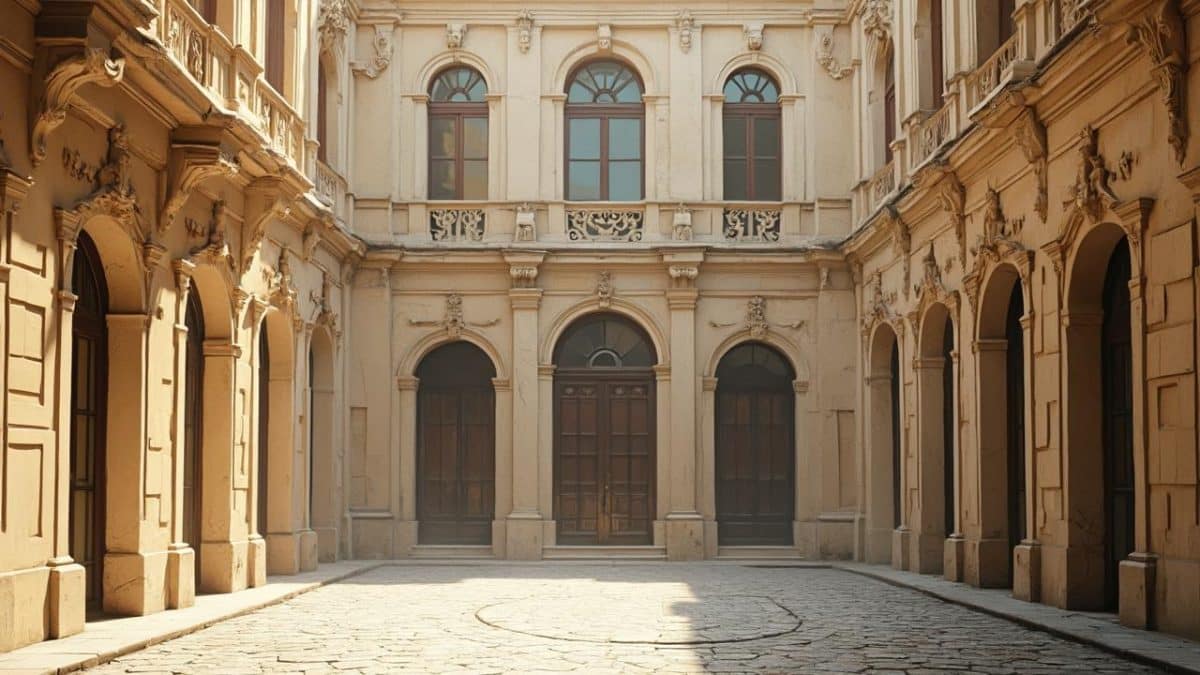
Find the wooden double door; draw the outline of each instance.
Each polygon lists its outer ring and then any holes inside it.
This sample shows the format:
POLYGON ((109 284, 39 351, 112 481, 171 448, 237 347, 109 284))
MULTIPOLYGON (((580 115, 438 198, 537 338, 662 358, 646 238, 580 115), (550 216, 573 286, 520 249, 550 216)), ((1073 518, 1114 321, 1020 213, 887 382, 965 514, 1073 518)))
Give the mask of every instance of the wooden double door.
POLYGON ((491 543, 495 506, 495 422, 494 369, 488 357, 470 343, 456 342, 437 349, 424 359, 418 371, 417 508, 419 544, 487 545, 491 543))
POLYGON ((568 545, 649 545, 653 541, 655 453, 654 376, 649 369, 597 369, 563 373, 555 377, 554 506, 558 543, 568 545))

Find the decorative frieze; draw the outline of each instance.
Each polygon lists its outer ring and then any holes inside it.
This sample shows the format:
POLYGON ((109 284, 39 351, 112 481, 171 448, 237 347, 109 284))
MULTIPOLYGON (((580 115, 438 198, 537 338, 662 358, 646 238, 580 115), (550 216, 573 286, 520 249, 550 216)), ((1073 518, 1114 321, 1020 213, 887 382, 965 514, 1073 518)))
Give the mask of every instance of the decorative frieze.
POLYGON ((1182 165, 1185 159, 1189 129, 1186 107, 1185 78, 1189 63, 1184 21, 1179 9, 1179 0, 1160 0, 1156 9, 1144 12, 1132 20, 1127 33, 1128 41, 1141 47, 1150 59, 1152 64, 1151 74, 1157 82, 1168 119, 1168 141, 1173 149, 1176 161, 1182 165))
POLYGON ((566 213, 568 238, 572 241, 619 241, 634 242, 643 240, 644 214, 641 209, 569 209, 566 213))
POLYGON ((483 209, 435 209, 430 211, 430 234, 433 241, 477 242, 482 241, 485 231, 485 214, 483 209))
POLYGON ((45 78, 45 82, 32 125, 30 149, 32 162, 35 167, 46 157, 48 136, 65 121, 71 97, 78 89, 86 84, 94 84, 101 87, 112 87, 122 81, 126 62, 124 57, 109 58, 108 52, 98 48, 89 48, 81 54, 65 59, 53 67, 45 78))
POLYGON ((723 216, 724 224, 723 231, 725 239, 740 242, 775 242, 780 239, 781 229, 781 210, 777 208, 762 208, 740 207, 738 208, 725 208, 723 216))

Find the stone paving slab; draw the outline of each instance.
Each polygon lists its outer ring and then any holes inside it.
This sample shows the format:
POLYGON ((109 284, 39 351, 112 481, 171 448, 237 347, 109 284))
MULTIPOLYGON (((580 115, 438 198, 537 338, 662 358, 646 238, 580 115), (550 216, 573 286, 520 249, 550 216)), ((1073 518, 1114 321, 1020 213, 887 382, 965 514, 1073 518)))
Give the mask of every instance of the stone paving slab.
POLYGON ((65 673, 96 665, 128 653, 200 630, 224 620, 254 611, 332 582, 339 581, 379 566, 377 561, 349 561, 321 565, 314 571, 288 576, 271 576, 265 586, 227 594, 199 595, 193 607, 138 617, 110 618, 87 622, 84 632, 62 639, 44 641, 0 655, 0 675, 65 673))
POLYGON ((1027 602, 1013 598, 1009 590, 976 588, 966 584, 951 582, 937 576, 900 571, 884 566, 855 563, 838 563, 835 567, 919 591, 939 599, 969 607, 1033 628, 1108 651, 1124 658, 1134 660, 1172 672, 1200 674, 1200 644, 1183 638, 1159 632, 1134 629, 1122 626, 1112 614, 1065 610, 1039 603, 1027 602))
POLYGON ((984 673, 1142 673, 1159 671, 1096 649, 899 586, 836 569, 652 563, 643 565, 471 565, 385 566, 136 653, 127 654, 96 669, 97 673, 165 672, 180 673, 587 672, 769 672, 930 673, 954 671, 984 673), (753 637, 780 619, 757 601, 729 602, 732 597, 766 598, 800 621, 794 630, 769 637, 753 637), (661 637, 709 639, 678 645, 661 637), (489 617, 496 626, 480 620, 481 611, 501 607, 489 617), (630 643, 613 641, 622 634, 638 638, 630 643))

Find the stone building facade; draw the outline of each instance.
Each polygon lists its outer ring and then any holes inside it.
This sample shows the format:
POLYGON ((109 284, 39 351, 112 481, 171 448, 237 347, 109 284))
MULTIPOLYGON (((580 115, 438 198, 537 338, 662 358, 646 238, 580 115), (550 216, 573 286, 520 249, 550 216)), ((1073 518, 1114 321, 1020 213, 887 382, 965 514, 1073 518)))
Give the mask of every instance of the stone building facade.
POLYGON ((4 296, 0 478, 0 650, 81 631, 88 607, 126 616, 191 605, 196 592, 232 592, 335 559, 474 556, 516 559, 784 557, 863 560, 946 577, 1062 607, 1117 611, 1124 623, 1200 638, 1200 520, 1195 381, 1198 153, 1190 133, 1200 4, 1189 0, 816 0, 789 2, 434 3, 404 0, 10 0, 0 13, 0 296, 4 296))

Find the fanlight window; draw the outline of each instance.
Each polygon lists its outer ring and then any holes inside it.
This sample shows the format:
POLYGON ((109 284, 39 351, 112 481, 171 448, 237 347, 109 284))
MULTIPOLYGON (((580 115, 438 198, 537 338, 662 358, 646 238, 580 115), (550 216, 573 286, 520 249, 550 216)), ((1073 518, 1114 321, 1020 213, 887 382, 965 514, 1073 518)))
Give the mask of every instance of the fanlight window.
POLYGON ((640 329, 622 317, 608 314, 598 314, 582 319, 570 328, 560 341, 556 353, 555 364, 561 368, 650 368, 655 362, 654 352, 647 337, 640 329))
POLYGON ((794 377, 791 366, 777 350, 765 344, 754 342, 749 342, 737 346, 724 355, 718 365, 716 375, 721 389, 781 389, 790 390, 794 377))
POLYGON ((724 196, 726 200, 777 201, 781 199, 781 114, 778 85, 767 73, 754 69, 744 69, 733 74, 724 86, 723 131, 723 151, 724 196))
POLYGON ((643 199, 644 173, 643 169, 644 113, 641 82, 635 73, 619 62, 606 60, 586 64, 575 72, 567 85, 566 122, 566 196, 568 200, 636 201, 643 199))
POLYGON ((436 77, 430 89, 429 120, 429 198, 433 200, 482 200, 487 198, 488 186, 488 110, 486 100, 486 84, 480 74, 471 68, 457 67, 444 71, 436 77))

